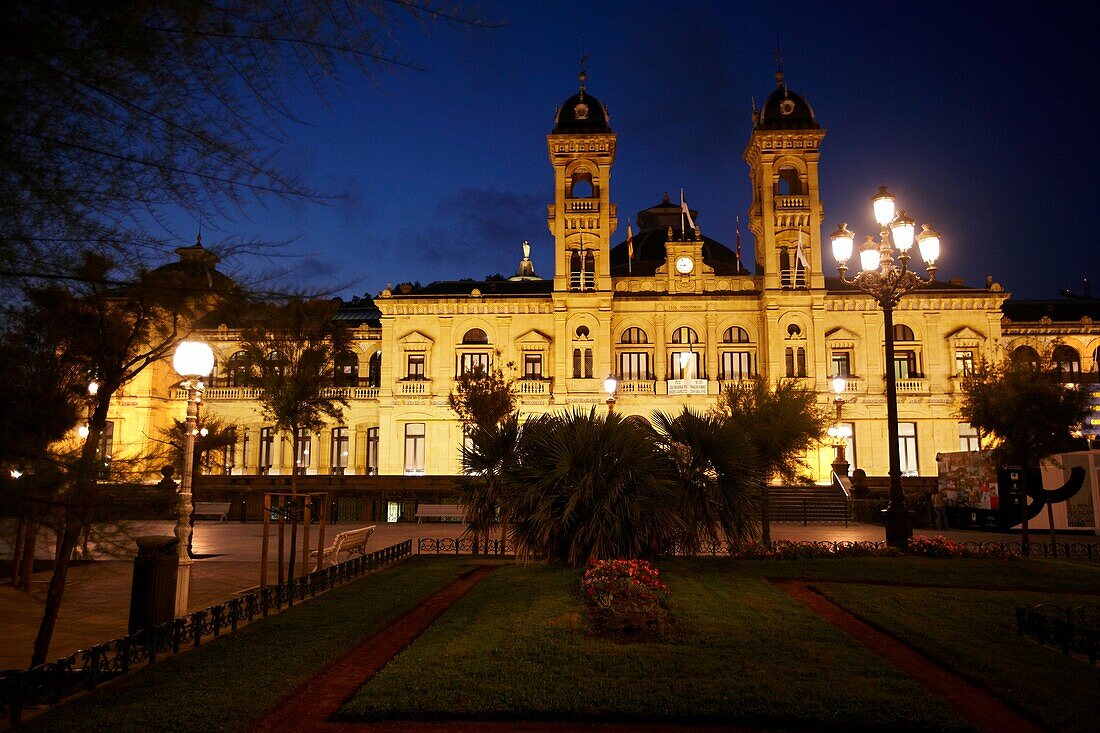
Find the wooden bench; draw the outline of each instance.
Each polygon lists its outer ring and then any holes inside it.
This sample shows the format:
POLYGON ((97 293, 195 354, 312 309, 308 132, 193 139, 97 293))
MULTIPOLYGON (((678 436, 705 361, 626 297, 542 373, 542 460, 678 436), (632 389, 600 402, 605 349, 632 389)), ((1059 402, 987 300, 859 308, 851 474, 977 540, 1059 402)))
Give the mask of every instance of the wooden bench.
POLYGON ((231 502, 195 502, 193 505, 193 514, 196 518, 200 516, 216 516, 223 522, 228 520, 227 515, 230 509, 231 502))
POLYGON ((419 504, 416 513, 416 517, 419 523, 424 519, 449 519, 459 521, 464 520, 466 516, 466 509, 464 505, 454 504, 419 504))
MULTIPOLYGON (((363 527, 338 533, 329 547, 323 549, 322 556, 317 565, 318 570, 323 567, 333 558, 337 558, 343 552, 345 560, 353 554, 365 555, 367 542, 375 529, 375 524, 367 527, 363 527)), ((317 556, 317 551, 312 551, 311 556, 317 556)))

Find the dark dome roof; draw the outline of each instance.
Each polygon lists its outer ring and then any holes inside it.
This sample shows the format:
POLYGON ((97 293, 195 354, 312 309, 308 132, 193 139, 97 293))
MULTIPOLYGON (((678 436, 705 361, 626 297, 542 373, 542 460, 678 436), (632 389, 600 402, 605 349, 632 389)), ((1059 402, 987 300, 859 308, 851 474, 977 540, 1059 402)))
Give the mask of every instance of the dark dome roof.
MULTIPOLYGON (((610 253, 610 274, 614 277, 651 277, 661 265, 665 264, 667 257, 665 245, 668 237, 667 226, 641 230, 633 236, 634 258, 633 262, 628 264, 629 249, 625 240, 614 246, 610 253)), ((742 263, 738 263, 735 251, 706 235, 702 235, 702 258, 704 263, 712 267, 718 276, 744 275, 753 274, 742 263)), ((677 239, 681 238, 681 229, 676 225, 673 229, 673 237, 677 239)))
POLYGON ((812 107, 804 97, 788 89, 778 74, 778 86, 767 98, 760 112, 756 128, 762 130, 819 129, 812 107))
POLYGON ((558 109, 552 134, 575 134, 610 133, 609 116, 604 105, 582 87, 580 91, 566 100, 558 109))

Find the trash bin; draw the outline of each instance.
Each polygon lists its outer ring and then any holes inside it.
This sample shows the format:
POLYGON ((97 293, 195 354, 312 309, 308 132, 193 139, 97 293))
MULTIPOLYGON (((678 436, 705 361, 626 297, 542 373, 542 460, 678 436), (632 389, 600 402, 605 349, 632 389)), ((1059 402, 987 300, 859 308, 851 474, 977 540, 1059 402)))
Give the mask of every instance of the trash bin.
POLYGON ((137 538, 138 553, 134 563, 128 631, 132 633, 173 620, 175 608, 175 598, 179 560, 177 548, 179 540, 173 536, 146 536, 137 538))

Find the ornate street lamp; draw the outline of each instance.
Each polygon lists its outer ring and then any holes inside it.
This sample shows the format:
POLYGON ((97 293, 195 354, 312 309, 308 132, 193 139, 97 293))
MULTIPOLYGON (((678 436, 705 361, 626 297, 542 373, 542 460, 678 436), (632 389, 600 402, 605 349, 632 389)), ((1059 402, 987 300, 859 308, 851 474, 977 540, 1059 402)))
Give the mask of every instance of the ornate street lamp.
POLYGON ((910 516, 906 507, 901 482, 893 329, 893 311, 903 295, 934 281, 940 244, 940 235, 925 223, 921 233, 914 236, 914 221, 902 211, 895 211, 895 199, 883 185, 872 199, 875 220, 881 227, 879 243, 869 235, 859 250, 861 271, 850 279, 846 278, 847 264, 853 252, 854 235, 843 222, 831 236, 832 248, 842 282, 855 286, 875 299, 884 312, 890 494, 890 500, 885 515, 887 545, 895 547, 906 547, 912 535, 910 516), (908 268, 911 248, 915 241, 927 267, 928 279, 922 278, 908 268))
POLYGON ((834 460, 832 464, 833 472, 838 476, 848 476, 849 465, 845 455, 846 442, 851 436, 851 429, 842 422, 842 410, 844 401, 842 396, 846 388, 846 379, 837 375, 832 381, 832 386, 835 396, 834 403, 836 411, 835 422, 828 430, 828 435, 832 438, 835 451, 834 460))
POLYGON ((608 409, 608 415, 613 414, 616 397, 615 396, 618 385, 618 380, 610 373, 603 383, 604 390, 608 395, 606 402, 608 409))
POLYGON ((212 372, 214 365, 214 356, 210 347, 205 343, 194 341, 184 341, 179 344, 173 358, 173 368, 184 380, 180 386, 187 391, 187 400, 182 473, 179 491, 178 514, 175 534, 178 540, 179 569, 177 579, 175 614, 177 618, 186 614, 188 605, 190 573, 192 561, 188 549, 191 532, 190 520, 193 509, 192 500, 192 465, 197 427, 198 407, 204 387, 203 380, 212 372))

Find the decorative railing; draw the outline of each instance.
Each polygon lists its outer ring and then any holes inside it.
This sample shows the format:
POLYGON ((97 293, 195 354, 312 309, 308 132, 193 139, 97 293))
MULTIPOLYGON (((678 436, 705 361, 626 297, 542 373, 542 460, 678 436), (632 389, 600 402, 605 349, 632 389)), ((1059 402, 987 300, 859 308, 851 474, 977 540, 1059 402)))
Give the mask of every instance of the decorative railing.
POLYGON ((321 393, 323 397, 342 397, 346 399, 361 400, 374 400, 378 399, 379 393, 379 387, 331 387, 322 389, 321 393))
POLYGON ((809 205, 809 197, 805 196, 799 196, 786 195, 776 197, 775 201, 777 209, 783 210, 800 209, 806 209, 809 205))
POLYGON ((398 381, 397 394, 404 395, 427 396, 431 394, 431 385, 430 381, 424 380, 398 381))
POLYGON ((599 198, 587 198, 585 199, 566 199, 565 204, 565 209, 566 213, 594 213, 599 211, 599 198))
POLYGON ((522 379, 517 382, 517 391, 522 396, 549 396, 551 393, 551 381, 547 379, 522 379))
POLYGON ((94 690, 100 685, 145 664, 153 664, 161 657, 178 653, 186 648, 200 646, 204 639, 211 639, 234 631, 259 617, 263 618, 372 571, 408 557, 412 554, 412 540, 402 542, 283 583, 252 591, 224 602, 142 631, 103 643, 31 669, 0 672, 0 716, 7 716, 12 726, 18 726, 26 709, 55 704, 74 694, 94 690))
POLYGON ((897 393, 921 393, 927 391, 926 383, 926 379, 896 379, 896 389, 897 393))
POLYGON ((651 395, 655 394, 655 380, 625 380, 619 382, 617 388, 617 394, 625 396, 642 395, 651 395))
POLYGON ((418 542, 417 554, 453 555, 472 554, 501 555, 515 555, 515 544, 510 540, 495 538, 479 540, 469 537, 461 537, 459 538, 421 538, 418 542))
POLYGON ((1031 607, 1020 606, 1016 607, 1017 632, 1019 636, 1032 636, 1043 646, 1049 641, 1060 647, 1065 655, 1074 652, 1087 656, 1090 664, 1095 665, 1100 654, 1100 606, 1088 605, 1074 607, 1051 604, 1040 604, 1031 607))

